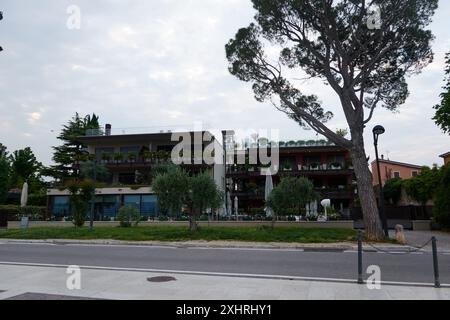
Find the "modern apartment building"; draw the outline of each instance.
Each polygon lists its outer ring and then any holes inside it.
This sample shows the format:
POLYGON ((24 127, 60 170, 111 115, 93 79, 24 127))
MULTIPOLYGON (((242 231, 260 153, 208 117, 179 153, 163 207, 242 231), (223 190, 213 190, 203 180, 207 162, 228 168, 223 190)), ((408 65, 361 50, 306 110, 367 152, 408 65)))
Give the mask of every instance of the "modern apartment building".
MULTIPOLYGON (((303 176, 311 180, 320 195, 320 199, 330 199, 332 205, 335 210, 345 215, 349 215, 349 208, 354 205, 356 190, 356 185, 353 168, 348 150, 342 148, 325 141, 312 141, 279 142, 279 166, 277 174, 272 177, 274 186, 276 186, 282 177, 290 176, 295 177, 303 176)), ((237 196, 238 210, 243 213, 255 211, 260 213, 264 208, 266 175, 261 175, 262 168, 258 165, 241 164, 227 165, 226 179, 233 207, 237 196)), ((253 150, 249 148, 243 151, 247 157, 253 150)), ((316 202, 312 210, 317 211, 318 203, 316 202)))
MULTIPOLYGON (((156 168, 161 165, 172 161, 171 154, 174 147, 184 140, 191 149, 190 158, 180 165, 190 172, 197 173, 201 171, 210 173, 219 187, 223 190, 225 182, 225 169, 221 161, 214 163, 206 163, 203 154, 213 144, 220 145, 214 136, 209 131, 193 132, 179 132, 163 131, 155 133, 135 134, 112 134, 111 125, 106 125, 105 130, 88 132, 80 139, 87 147, 87 151, 97 163, 103 163, 110 173, 108 179, 100 182, 105 183, 105 187, 96 189, 95 210, 95 220, 109 219, 116 216, 118 209, 123 205, 132 205, 138 208, 143 216, 151 217, 158 214, 157 199, 150 186, 152 177, 156 168)), ((70 216, 69 194, 67 190, 59 189, 48 189, 48 205, 49 213, 55 216, 70 216)), ((78 168, 81 163, 75 163, 73 167, 78 168)))
MULTIPOLYGON (((383 186, 387 180, 395 178, 409 179, 417 175, 421 170, 422 166, 394 161, 384 159, 383 155, 381 160, 379 160, 380 164, 381 179, 383 186)), ((378 185, 378 174, 376 162, 374 160, 371 164, 373 180, 373 186, 378 185)))

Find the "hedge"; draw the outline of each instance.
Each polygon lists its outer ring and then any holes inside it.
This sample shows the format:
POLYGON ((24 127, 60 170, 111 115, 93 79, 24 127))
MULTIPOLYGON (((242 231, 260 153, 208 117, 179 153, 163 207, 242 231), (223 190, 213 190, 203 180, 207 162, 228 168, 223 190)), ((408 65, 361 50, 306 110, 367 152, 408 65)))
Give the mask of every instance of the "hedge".
POLYGON ((47 208, 42 206, 30 206, 22 207, 14 205, 0 205, 0 215, 7 215, 9 220, 20 220, 20 217, 24 215, 29 216, 30 220, 39 221, 44 220, 47 212, 47 208))

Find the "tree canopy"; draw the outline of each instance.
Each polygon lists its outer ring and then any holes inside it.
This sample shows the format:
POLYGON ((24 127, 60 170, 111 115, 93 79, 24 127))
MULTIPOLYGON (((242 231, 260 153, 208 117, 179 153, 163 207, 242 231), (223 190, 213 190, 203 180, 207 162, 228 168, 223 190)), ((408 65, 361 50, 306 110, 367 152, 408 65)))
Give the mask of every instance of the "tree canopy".
POLYGON ((318 199, 318 196, 314 189, 313 183, 306 178, 302 177, 297 178, 291 177, 286 177, 281 179, 280 183, 274 188, 270 194, 267 202, 267 206, 273 209, 274 213, 277 215, 288 215, 292 214, 302 216, 304 212, 306 205, 312 201, 318 199))
POLYGON ((363 136, 364 130, 372 118, 377 107, 382 107, 395 111, 408 97, 407 75, 421 71, 433 58, 430 42, 434 39, 431 31, 427 29, 438 5, 438 0, 369 0, 313 0, 309 1, 293 0, 251 0, 256 13, 253 22, 247 27, 241 28, 226 46, 226 55, 229 62, 229 71, 240 80, 251 83, 257 101, 269 101, 279 110, 285 113, 303 127, 310 127, 336 144, 349 150, 355 170, 367 234, 370 239, 379 239, 383 237, 375 196, 372 187, 371 174, 368 168, 363 136), (335 92, 347 122, 351 137, 346 138, 330 129, 327 123, 334 114, 319 102, 317 95, 305 94, 297 79, 305 79, 305 72, 307 77, 321 80, 335 92))
POLYGON ((189 209, 190 225, 190 230, 197 230, 196 217, 201 214, 207 209, 215 209, 219 208, 223 200, 222 193, 217 186, 213 178, 207 173, 201 173, 191 176, 184 170, 178 167, 171 167, 167 172, 158 174, 153 181, 152 188, 158 197, 158 205, 160 210, 168 212, 170 214, 176 214, 181 211, 182 207, 185 206, 189 209))
POLYGON ((62 181, 79 176, 79 172, 72 167, 78 158, 82 157, 81 150, 86 147, 78 138, 86 135, 86 131, 90 129, 96 130, 100 130, 99 117, 94 114, 81 117, 77 112, 69 122, 64 125, 58 137, 63 143, 62 145, 53 147, 54 151, 53 160, 56 163, 51 168, 47 174, 58 180, 62 181))
POLYGON ((444 91, 440 94, 441 100, 440 104, 433 107, 436 111, 434 119, 436 123, 445 133, 450 134, 450 52, 446 56, 446 62, 447 66, 445 71, 446 75, 446 85, 443 87, 444 91))

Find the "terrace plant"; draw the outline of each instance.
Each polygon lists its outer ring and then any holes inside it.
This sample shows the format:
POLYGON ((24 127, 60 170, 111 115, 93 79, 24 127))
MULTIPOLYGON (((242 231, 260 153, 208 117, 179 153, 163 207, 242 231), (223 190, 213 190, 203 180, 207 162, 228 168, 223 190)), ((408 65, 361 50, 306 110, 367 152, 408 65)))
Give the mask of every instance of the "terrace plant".
POLYGON ((122 153, 115 153, 113 157, 115 159, 113 160, 117 162, 115 163, 121 163, 123 161, 124 157, 122 153))

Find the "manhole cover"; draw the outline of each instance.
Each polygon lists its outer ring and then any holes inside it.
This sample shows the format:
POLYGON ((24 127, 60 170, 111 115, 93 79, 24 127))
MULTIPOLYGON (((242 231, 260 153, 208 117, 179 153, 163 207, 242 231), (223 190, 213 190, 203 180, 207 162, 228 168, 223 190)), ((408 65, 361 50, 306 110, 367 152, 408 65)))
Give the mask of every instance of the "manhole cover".
POLYGON ((163 282, 176 281, 176 278, 168 276, 158 276, 156 277, 151 277, 147 278, 147 281, 152 282, 163 282))

